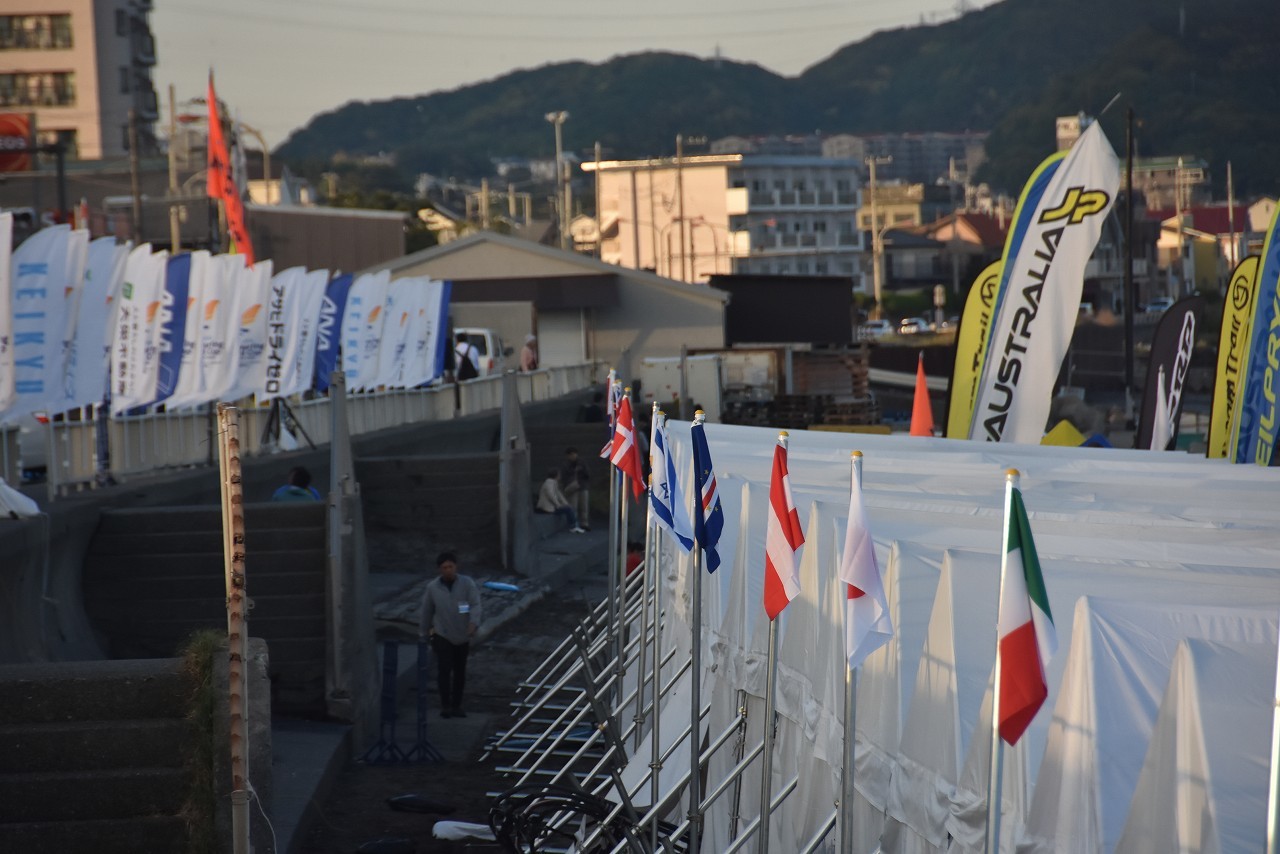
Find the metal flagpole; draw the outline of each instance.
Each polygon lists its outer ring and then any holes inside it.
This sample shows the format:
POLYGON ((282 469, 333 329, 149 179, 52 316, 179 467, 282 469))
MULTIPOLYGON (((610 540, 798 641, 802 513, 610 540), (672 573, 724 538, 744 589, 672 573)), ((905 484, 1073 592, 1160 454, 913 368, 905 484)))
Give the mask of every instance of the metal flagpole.
MULTIPOLYGON (((618 541, 618 552, 616 564, 615 587, 611 594, 617 597, 616 611, 618 620, 613 638, 612 652, 616 677, 614 688, 616 698, 613 706, 617 713, 621 714, 621 704, 624 692, 622 683, 625 670, 625 663, 623 659, 624 638, 628 624, 626 602, 626 564, 630 502, 625 476, 619 468, 618 473, 618 487, 620 510, 618 541)), ((634 421, 632 441, 634 442, 634 421)))
MULTIPOLYGON (((634 717, 634 739, 635 749, 639 750, 645 716, 645 687, 648 670, 646 664, 647 658, 649 611, 649 586, 651 578, 652 558, 657 541, 653 519, 652 502, 648 506, 645 537, 644 560, 640 568, 642 579, 640 591, 641 598, 640 643, 638 651, 637 670, 638 678, 636 704, 636 713, 634 717)), ((652 490, 652 474, 649 481, 652 490)))
POLYGON ((1006 471, 1006 490, 1004 506, 1004 529, 1002 537, 1000 592, 997 613, 996 657, 992 689, 992 702, 990 775, 987 809, 987 830, 984 850, 989 854, 999 854, 1003 745, 999 731, 1001 670, 1000 643, 998 621, 1005 593, 1004 582, 1008 567, 1008 537, 1012 508, 1012 492, 1018 486, 1019 471, 1011 468, 1006 471))
POLYGON ((777 619, 772 619, 769 624, 767 667, 766 707, 763 721, 764 727, 764 741, 758 834, 759 843, 756 850, 761 854, 767 854, 769 847, 771 800, 772 757, 775 739, 775 701, 777 658, 777 619))
POLYGON ((249 722, 247 665, 248 655, 247 603, 245 571, 245 539, 239 431, 239 411, 233 406, 219 403, 221 493, 222 497, 227 615, 230 732, 229 736, 232 786, 231 801, 233 854, 250 854, 249 722))
MULTIPOLYGON (((663 583, 661 568, 660 548, 655 543, 654 577, 654 652, 652 669, 653 697, 653 719, 651 727, 651 760, 650 764, 651 784, 651 808, 657 805, 660 797, 660 773, 663 766, 660 735, 660 716, 662 653, 661 649, 662 619, 661 595, 663 583)), ((652 850, 656 852, 658 845, 658 824, 659 816, 655 814, 653 821, 652 838, 652 850)))
POLYGON ((620 472, 610 464, 610 504, 608 533, 609 543, 608 574, 609 581, 607 598, 608 610, 607 635, 611 642, 615 635, 617 619, 615 591, 617 574, 618 552, 617 544, 619 527, 618 522, 619 480, 620 472))
POLYGON ((1267 820, 1267 854, 1280 854, 1280 648, 1278 648, 1275 690, 1275 700, 1273 712, 1273 725, 1267 820))
POLYGON ((690 566, 692 647, 691 652, 691 702, 689 807, 688 816, 690 825, 687 851, 691 854, 698 854, 701 829, 700 729, 701 703, 700 681, 701 675, 702 616, 702 550, 699 544, 693 551, 693 559, 690 566))
MULTIPOLYGON (((856 755, 856 711, 857 671, 850 666, 846 655, 844 710, 844 750, 841 780, 840 819, 840 851, 844 854, 850 854, 853 850, 853 803, 855 795, 854 774, 856 755)), ((860 451, 853 451, 851 457, 852 463, 853 483, 861 490, 863 456, 860 451)), ((837 579, 837 583, 847 595, 844 582, 837 579)), ((849 619, 846 606, 845 621, 849 619)))

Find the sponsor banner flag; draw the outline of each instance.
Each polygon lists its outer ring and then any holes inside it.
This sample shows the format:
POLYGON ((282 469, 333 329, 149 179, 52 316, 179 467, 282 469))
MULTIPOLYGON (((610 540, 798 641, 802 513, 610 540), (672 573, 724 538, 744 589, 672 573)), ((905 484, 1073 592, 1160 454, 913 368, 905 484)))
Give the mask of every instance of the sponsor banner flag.
POLYGON ((1280 350, 1280 206, 1277 207, 1267 232, 1258 271, 1252 319, 1249 325, 1239 394, 1235 406, 1233 440, 1230 459, 1238 463, 1253 463, 1266 466, 1274 462, 1277 427, 1280 360, 1277 355, 1280 350))
POLYGON ((1142 408, 1134 448, 1155 448, 1152 441, 1157 420, 1156 408, 1158 399, 1162 396, 1165 405, 1166 441, 1176 440, 1183 404, 1183 389, 1192 354, 1194 350, 1197 319, 1204 311, 1204 300, 1196 295, 1178 301, 1161 316, 1153 335, 1142 408))
POLYGON ((377 361, 377 351, 382 332, 384 306, 390 282, 390 273, 384 272, 361 275, 352 283, 342 321, 342 349, 341 360, 349 391, 359 391, 372 387, 377 361), (366 356, 367 351, 373 354, 371 359, 366 356))
POLYGON ((956 336, 956 353, 948 397, 946 436, 950 438, 968 438, 981 375, 1003 267, 1002 262, 997 261, 984 268, 969 290, 956 336))
POLYGON ((630 395, 624 393, 617 410, 610 462, 629 478, 634 496, 638 499, 645 492, 643 470, 638 446, 636 441, 635 428, 630 405, 630 395))
POLYGON ((706 568, 709 573, 715 573, 721 562, 718 547, 724 524, 723 512, 718 493, 717 483, 701 417, 696 415, 691 428, 691 444, 695 482, 694 534, 696 543, 704 551, 706 568))
POLYGON ((205 292, 216 289, 217 283, 211 280, 215 267, 208 252, 200 250, 188 254, 188 284, 184 323, 181 341, 181 359, 175 386, 165 403, 166 409, 171 410, 204 402, 202 395, 203 390, 202 361, 200 357, 201 332, 205 292))
POLYGON ((1009 513, 1006 519, 1005 554, 1002 576, 998 623, 1000 670, 999 698, 1000 710, 998 725, 1001 738, 1011 746, 1017 742, 1047 697, 1046 667, 1057 649, 1057 638, 1048 598, 1025 507, 1020 491, 1010 483, 1009 513))
POLYGON ((4 415, 5 420, 12 420, 35 411, 60 406, 63 397, 64 333, 66 327, 67 265, 71 231, 68 225, 58 225, 36 232, 13 251, 11 265, 11 302, 14 396, 4 415))
POLYGON ((344 274, 334 277, 326 286, 317 328, 317 340, 313 387, 317 392, 326 392, 329 387, 329 378, 336 368, 340 346, 340 337, 342 318, 353 279, 352 274, 344 274))
POLYGON ((230 253, 244 255, 249 265, 253 265, 255 259, 246 224, 244 208, 240 190, 234 179, 226 141, 219 113, 212 71, 210 71, 207 90, 208 124, 208 168, 206 185, 208 196, 221 201, 225 209, 230 242, 230 253))
POLYGON ((329 277, 328 270, 316 270, 303 273, 296 283, 296 293, 290 294, 288 300, 291 329, 288 333, 291 347, 282 394, 300 394, 310 389, 313 381, 319 317, 329 277))
POLYGON ((691 552, 694 543, 693 526, 686 511, 683 492, 678 481, 673 458, 669 452, 670 444, 665 413, 659 411, 653 419, 650 447, 650 507, 654 520, 672 535, 680 547, 687 553, 691 552))
POLYGON ((11 263, 13 218, 11 213, 0 211, 0 416, 10 407, 15 397, 15 380, 13 333, 12 267, 11 263))
POLYGON ((148 315, 154 321, 162 296, 167 258, 164 253, 152 253, 150 244, 142 244, 129 252, 114 311, 111 358, 111 414, 117 416, 152 399, 155 391, 155 374, 148 371, 155 358, 148 361, 147 352, 154 349, 148 315))
POLYGON ((1163 451, 1168 450, 1169 446, 1175 435, 1175 431, 1171 416, 1167 392, 1164 365, 1158 367, 1157 380, 1154 391, 1155 400, 1153 413, 1150 415, 1151 429, 1150 435, 1145 446, 1151 450, 1163 451))
POLYGON ((186 322, 189 306, 192 261, 189 252, 169 256, 166 273, 164 292, 161 304, 159 321, 160 325, 159 354, 156 393, 152 404, 166 403, 178 387, 184 360, 187 327, 186 322))
POLYGON ((787 433, 780 435, 774 450, 770 488, 766 535, 764 587, 763 603, 769 619, 774 620, 801 591, 797 567, 796 553, 804 542, 802 527, 790 488, 787 454, 787 433))
POLYGON ((239 350, 237 339, 239 328, 238 320, 243 299, 251 290, 246 286, 250 275, 242 260, 244 256, 226 256, 227 262, 211 255, 205 274, 206 278, 198 314, 198 352, 200 383, 197 404, 220 400, 234 383, 238 366, 239 350))
POLYGON ((74 228, 68 237, 64 295, 64 327, 62 332, 61 361, 61 380, 46 408, 53 411, 64 411, 72 406, 75 388, 75 375, 78 369, 78 355, 76 331, 79 320, 81 302, 84 290, 84 280, 90 239, 88 230, 74 228))
POLYGON ((236 277, 244 289, 239 310, 236 339, 238 352, 235 384, 226 392, 225 400, 234 401, 257 393, 264 385, 266 374, 267 308, 274 268, 270 261, 258 262, 248 268, 238 260, 240 256, 219 256, 238 273, 236 277))
POLYGON ((1228 457, 1232 441, 1233 414, 1240 387, 1246 343, 1252 319, 1257 290, 1259 255, 1244 258, 1233 271, 1223 304, 1212 405, 1208 428, 1206 453, 1209 458, 1224 459, 1228 457))
POLYGON ((888 643, 893 635, 892 621, 869 527, 869 521, 857 475, 855 463, 851 460, 851 492, 844 546, 838 575, 846 590, 846 655, 850 668, 858 668, 871 653, 888 643))
POLYGON ((1055 381, 1075 327, 1085 270, 1119 186, 1119 163, 1098 122, 1090 125, 1063 158, 1055 155, 1044 162, 1032 177, 1019 203, 1005 248, 1002 276, 970 434, 971 439, 1039 444, 1045 430, 1055 381))
POLYGON ((101 404, 106 395, 111 343, 108 337, 110 319, 124 273, 129 247, 117 244, 112 236, 91 241, 87 251, 83 290, 81 294, 74 342, 75 364, 73 383, 68 402, 71 407, 101 404))
POLYGON ((416 385, 424 385, 443 376, 445 365, 446 349, 449 345, 447 334, 448 319, 451 296, 451 282, 428 280, 424 320, 417 345, 422 355, 420 362, 423 371, 416 385))
POLYGON ((424 281, 410 276, 392 281, 388 289, 384 310, 385 314, 382 339, 379 347, 377 372, 372 385, 379 387, 403 388, 403 380, 408 370, 407 363, 410 355, 424 295, 420 287, 424 281))

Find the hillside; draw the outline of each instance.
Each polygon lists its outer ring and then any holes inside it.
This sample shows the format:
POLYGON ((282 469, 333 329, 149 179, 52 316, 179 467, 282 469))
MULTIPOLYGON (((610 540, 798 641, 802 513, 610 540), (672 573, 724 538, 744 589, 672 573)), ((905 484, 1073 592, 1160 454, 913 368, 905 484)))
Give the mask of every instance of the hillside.
POLYGON ((1142 123, 1136 135, 1139 153, 1189 154, 1206 158, 1220 186, 1231 159, 1239 193, 1280 193, 1280 54, 1272 48, 1280 38, 1280 19, 1271 0, 1075 0, 1006 0, 944 24, 881 32, 842 49, 791 79, 755 65, 662 53, 635 54, 596 64, 572 62, 519 71, 452 91, 372 103, 353 103, 316 117, 282 144, 278 155, 301 168, 331 161, 334 156, 393 152, 403 173, 488 174, 491 156, 547 156, 550 140, 543 113, 566 108, 573 116, 565 144, 584 153, 597 139, 614 158, 670 155, 677 132, 714 138, 732 134, 990 129, 990 165, 980 177, 1013 192, 1052 146, 1053 117, 1078 111, 1097 112, 1119 91, 1121 99, 1103 119, 1114 146, 1122 151, 1124 108, 1133 105, 1142 123))

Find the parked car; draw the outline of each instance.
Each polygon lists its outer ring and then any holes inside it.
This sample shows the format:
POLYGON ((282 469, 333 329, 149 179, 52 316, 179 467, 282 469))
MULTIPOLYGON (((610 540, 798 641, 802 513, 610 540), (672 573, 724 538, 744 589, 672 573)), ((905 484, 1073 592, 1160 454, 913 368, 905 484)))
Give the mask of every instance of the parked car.
POLYGON ((477 349, 479 360, 479 377, 501 373, 505 366, 505 359, 514 352, 512 347, 504 346, 503 340, 493 329, 485 328, 459 327, 454 330, 454 341, 456 347, 456 337, 458 333, 466 334, 468 342, 477 349))
POLYGON ((1145 306, 1144 310, 1148 313, 1161 314, 1170 309, 1175 301, 1172 297, 1162 296, 1152 300, 1145 306))
POLYGON ((910 317, 902 319, 897 330, 899 335, 909 335, 929 332, 931 329, 929 321, 921 317, 910 317))
POLYGON ((49 440, 49 419, 44 411, 24 415, 19 421, 19 457, 21 474, 24 480, 38 480, 46 475, 49 440))
POLYGON ((858 330, 858 337, 860 341, 877 340, 890 335, 895 331, 893 325, 887 320, 871 320, 863 323, 858 330))

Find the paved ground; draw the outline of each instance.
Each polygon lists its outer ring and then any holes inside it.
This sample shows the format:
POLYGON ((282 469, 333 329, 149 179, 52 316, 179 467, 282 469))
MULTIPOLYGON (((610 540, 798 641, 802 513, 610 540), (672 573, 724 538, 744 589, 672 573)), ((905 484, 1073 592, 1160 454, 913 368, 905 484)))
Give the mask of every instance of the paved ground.
MULTIPOLYGON (((478 762, 485 739, 509 723, 515 686, 551 652, 605 592, 603 558, 606 548, 603 531, 571 539, 562 534, 543 547, 549 561, 587 552, 599 556, 598 567, 541 595, 501 596, 487 592, 485 637, 474 646, 469 661, 465 719, 440 718, 432 671, 428 696, 428 739, 446 758, 440 764, 348 764, 317 811, 311 832, 293 848, 305 854, 349 854, 378 839, 407 839, 416 853, 465 851, 464 843, 435 840, 431 832, 436 818, 487 824, 489 794, 510 786, 495 770, 495 761, 478 762), (411 793, 454 807, 453 815, 437 816, 391 810, 386 802, 389 797, 411 793)), ((393 625, 413 625, 417 593, 425 578, 403 573, 375 575, 375 599, 381 600, 377 612, 384 633, 393 625)), ((400 682, 408 687, 399 694, 396 745, 405 751, 412 747, 415 739, 417 695, 412 678, 400 682)), ((476 578, 499 576, 476 568, 476 578)), ((403 646, 401 655, 412 655, 412 646, 403 646)))

